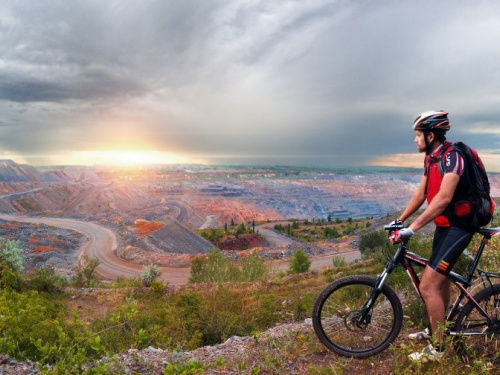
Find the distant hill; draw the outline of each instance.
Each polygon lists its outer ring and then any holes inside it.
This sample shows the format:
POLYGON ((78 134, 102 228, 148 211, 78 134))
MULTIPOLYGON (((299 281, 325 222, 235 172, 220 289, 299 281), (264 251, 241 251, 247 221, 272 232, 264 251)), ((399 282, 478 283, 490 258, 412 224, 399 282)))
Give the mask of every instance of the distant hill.
POLYGON ((0 161, 0 182, 10 183, 15 182, 29 182, 33 183, 40 182, 55 182, 68 180, 69 176, 63 171, 40 171, 31 165, 19 164, 9 159, 4 159, 0 161))

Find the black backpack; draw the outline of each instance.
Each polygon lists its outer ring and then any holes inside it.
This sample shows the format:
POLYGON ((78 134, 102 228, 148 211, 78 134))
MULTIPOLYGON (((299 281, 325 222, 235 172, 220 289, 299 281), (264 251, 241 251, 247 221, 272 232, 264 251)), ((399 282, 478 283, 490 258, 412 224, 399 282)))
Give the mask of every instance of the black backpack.
POLYGON ((472 212, 471 225, 477 229, 488 224, 492 221, 494 211, 496 206, 494 201, 490 195, 490 185, 486 171, 483 163, 475 150, 462 142, 456 142, 447 148, 443 148, 441 161, 438 165, 441 175, 444 175, 444 164, 446 154, 453 149, 463 157, 465 166, 467 179, 466 183, 462 185, 464 187, 465 199, 470 203, 472 212))

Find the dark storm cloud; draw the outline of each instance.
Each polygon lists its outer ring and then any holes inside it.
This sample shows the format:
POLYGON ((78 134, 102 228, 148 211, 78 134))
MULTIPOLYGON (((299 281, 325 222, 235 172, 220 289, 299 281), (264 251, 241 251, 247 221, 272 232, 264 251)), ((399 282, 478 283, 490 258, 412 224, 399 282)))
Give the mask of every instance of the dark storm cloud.
POLYGON ((139 82, 131 82, 126 79, 99 72, 89 70, 77 77, 73 77, 70 82, 58 82, 37 77, 32 78, 28 77, 0 74, 0 100, 5 100, 22 103, 33 102, 61 102, 74 99, 79 100, 94 100, 111 99, 117 96, 140 95, 145 92, 145 88, 140 86, 139 82))
POLYGON ((497 148, 500 113, 498 99, 500 50, 491 47, 500 43, 500 4, 484 1, 468 2, 352 1, 223 1, 213 0, 131 1, 5 1, 0 7, 0 147, 13 153, 83 150, 102 147, 117 141, 149 143, 160 149, 192 155, 262 156, 310 158, 319 163, 363 163, 378 155, 415 152, 411 124, 418 113, 431 109, 448 109, 454 125, 453 136, 475 141, 488 150, 497 148))

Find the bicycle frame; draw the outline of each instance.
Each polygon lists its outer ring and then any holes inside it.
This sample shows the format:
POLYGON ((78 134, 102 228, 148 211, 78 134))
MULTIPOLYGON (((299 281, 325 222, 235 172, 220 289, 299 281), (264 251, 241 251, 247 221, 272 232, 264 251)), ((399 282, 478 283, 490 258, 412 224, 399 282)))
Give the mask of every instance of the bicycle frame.
MULTIPOLYGON (((451 271, 447 277, 459 290, 459 294, 450 309, 445 319, 446 322, 451 321, 455 315, 460 309, 460 303, 464 298, 473 303, 480 313, 490 322, 490 318, 484 310, 476 301, 471 293, 467 289, 471 287, 477 279, 482 279, 486 280, 481 284, 488 283, 490 287, 494 286, 490 278, 500 278, 500 273, 488 272, 478 269, 478 265, 486 245, 492 237, 500 234, 500 228, 479 229, 477 233, 481 234, 483 237, 476 254, 465 277, 451 271), (478 275, 474 276, 476 271, 478 271, 478 275)), ((400 265, 404 267, 412 283, 421 299, 422 296, 419 290, 420 280, 414 266, 418 266, 424 268, 428 265, 428 260, 418 255, 407 250, 407 241, 400 244, 392 260, 389 260, 381 274, 377 277, 373 291, 365 304, 357 321, 358 326, 364 326, 370 323, 370 312, 387 279, 396 267, 400 265)), ((392 230, 399 229, 402 227, 386 226, 385 230, 392 230)), ((449 331, 449 335, 458 335, 458 333, 449 331)))

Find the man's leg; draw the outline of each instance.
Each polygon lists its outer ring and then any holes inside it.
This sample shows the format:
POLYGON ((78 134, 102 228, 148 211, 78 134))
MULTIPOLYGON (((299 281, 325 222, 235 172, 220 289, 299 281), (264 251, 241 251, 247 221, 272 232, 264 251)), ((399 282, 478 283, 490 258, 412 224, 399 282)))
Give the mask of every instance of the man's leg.
POLYGON ((419 288, 422 295, 430 322, 431 333, 433 337, 439 345, 443 345, 443 332, 437 328, 445 323, 445 312, 450 300, 450 286, 449 281, 446 276, 439 273, 428 266, 424 270, 419 288))

